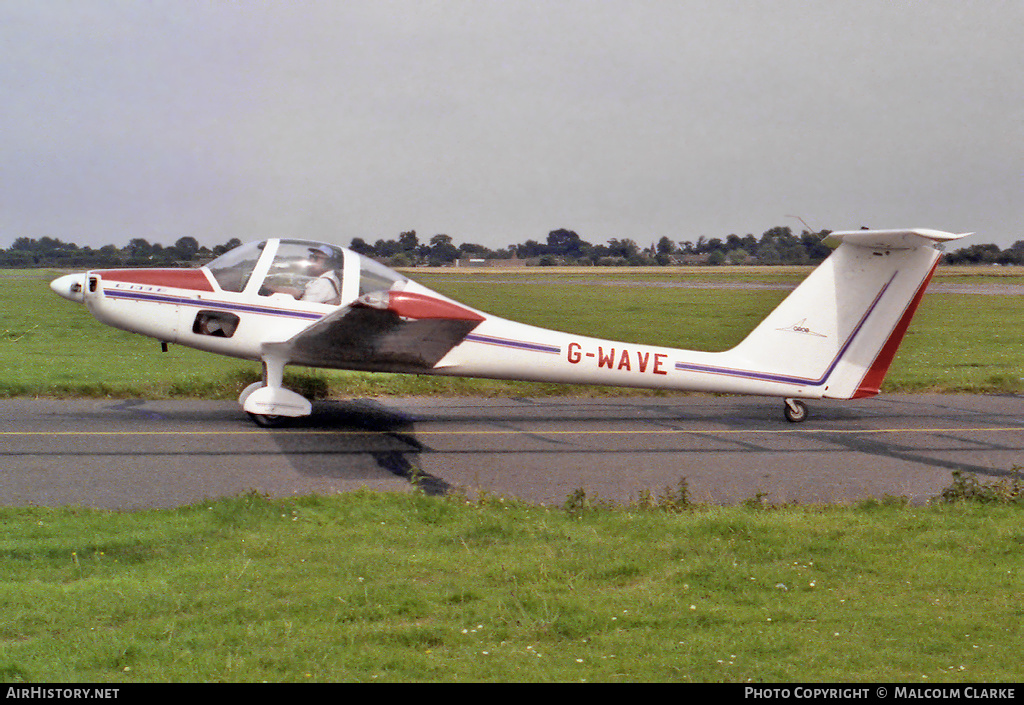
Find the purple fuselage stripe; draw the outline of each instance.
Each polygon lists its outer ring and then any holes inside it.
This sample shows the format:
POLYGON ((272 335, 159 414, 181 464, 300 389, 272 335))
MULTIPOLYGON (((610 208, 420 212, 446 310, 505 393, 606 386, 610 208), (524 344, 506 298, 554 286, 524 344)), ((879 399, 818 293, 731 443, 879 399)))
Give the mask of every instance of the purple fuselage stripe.
POLYGON ((838 364, 898 273, 897 270, 881 289, 877 295, 821 377, 815 379, 727 368, 681 362, 676 362, 675 369, 682 371, 689 371, 740 377, 764 381, 813 386, 820 386, 825 383, 838 364))
POLYGON ((291 311, 245 304, 240 304, 218 301, 160 294, 153 294, 131 291, 112 289, 104 289, 104 293, 107 297, 125 300, 131 300, 167 304, 171 304, 258 314, 280 316, 315 321, 326 315, 322 313, 303 311, 291 311))
POLYGON ((547 345, 522 341, 518 341, 476 334, 466 335, 466 341, 524 350, 554 354, 561 354, 561 348, 556 346, 547 345))

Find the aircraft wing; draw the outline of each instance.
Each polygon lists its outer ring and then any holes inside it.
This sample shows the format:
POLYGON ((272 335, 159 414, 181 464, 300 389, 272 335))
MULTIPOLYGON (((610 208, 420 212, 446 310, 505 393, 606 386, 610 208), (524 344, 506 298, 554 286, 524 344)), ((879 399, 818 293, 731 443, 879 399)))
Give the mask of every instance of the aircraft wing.
POLYGON ((283 355, 290 363, 308 366, 388 372, 423 372, 432 368, 485 319, 475 312, 449 301, 419 293, 399 291, 387 291, 364 295, 351 304, 327 315, 287 341, 263 344, 264 352, 283 355))

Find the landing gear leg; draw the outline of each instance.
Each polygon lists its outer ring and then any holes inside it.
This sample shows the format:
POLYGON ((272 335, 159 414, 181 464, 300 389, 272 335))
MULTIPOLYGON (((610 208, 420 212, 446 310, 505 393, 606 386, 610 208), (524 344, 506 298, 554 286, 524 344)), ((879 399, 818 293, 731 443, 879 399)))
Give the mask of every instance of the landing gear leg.
POLYGON ((263 358, 263 382, 251 385, 242 394, 239 401, 243 408, 257 425, 264 427, 274 427, 282 425, 292 418, 307 416, 313 411, 310 402, 302 396, 283 387, 283 370, 288 361, 282 358, 268 356, 263 358))
POLYGON ((787 420, 792 423, 799 423, 804 421, 808 416, 808 409, 806 403, 797 399, 786 398, 784 406, 784 413, 787 420))

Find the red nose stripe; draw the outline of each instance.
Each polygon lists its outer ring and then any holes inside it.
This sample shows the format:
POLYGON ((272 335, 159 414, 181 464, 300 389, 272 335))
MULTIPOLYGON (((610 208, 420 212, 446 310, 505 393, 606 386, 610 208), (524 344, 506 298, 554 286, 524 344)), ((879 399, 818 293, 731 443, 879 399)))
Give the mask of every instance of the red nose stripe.
POLYGON ((124 270, 102 270, 95 272, 106 281, 114 281, 189 290, 213 292, 213 288, 203 271, 198 269, 128 269, 124 270))

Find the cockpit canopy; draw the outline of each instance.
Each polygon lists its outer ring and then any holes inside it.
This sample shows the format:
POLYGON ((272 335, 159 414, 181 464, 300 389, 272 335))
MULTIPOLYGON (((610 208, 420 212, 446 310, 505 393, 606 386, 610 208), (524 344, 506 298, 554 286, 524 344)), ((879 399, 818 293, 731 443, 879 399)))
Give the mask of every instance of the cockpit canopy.
POLYGON ((288 239, 270 239, 246 244, 225 253, 205 266, 223 291, 255 293, 263 296, 288 295, 307 302, 333 305, 346 304, 367 293, 404 288, 407 278, 374 260, 342 247, 313 241, 288 239))

